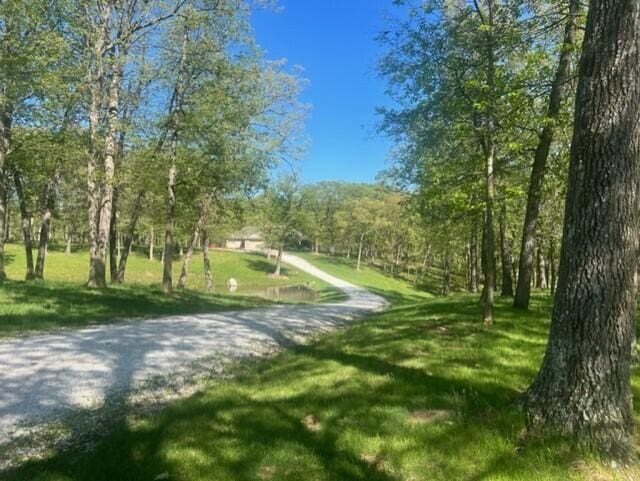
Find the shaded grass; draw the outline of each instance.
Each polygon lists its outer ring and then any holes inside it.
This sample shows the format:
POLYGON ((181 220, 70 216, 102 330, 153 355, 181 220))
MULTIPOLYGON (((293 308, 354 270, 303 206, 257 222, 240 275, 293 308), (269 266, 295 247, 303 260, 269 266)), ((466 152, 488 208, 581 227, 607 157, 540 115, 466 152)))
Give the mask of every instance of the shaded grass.
MULTIPOLYGON (((172 296, 163 296, 160 287, 163 266, 158 260, 150 261, 142 255, 131 254, 126 274, 127 283, 123 285, 112 285, 106 290, 98 291, 85 288, 89 256, 83 251, 67 255, 52 248, 47 257, 44 282, 25 282, 17 279, 24 279, 24 251, 20 245, 6 245, 8 259, 7 272, 10 280, 0 284, 0 337, 14 335, 21 332, 66 327, 80 327, 99 322, 115 322, 122 319, 207 312, 229 309, 263 306, 271 302, 258 294, 269 287, 297 284, 308 284, 319 293, 318 302, 343 300, 345 296, 335 288, 299 270, 286 266, 283 272, 285 277, 274 279, 267 275, 273 271, 274 262, 258 254, 218 251, 212 251, 214 282, 218 288, 214 294, 204 293, 203 267, 199 256, 192 260, 188 289, 177 291, 172 296), (241 286, 236 293, 229 293, 224 284, 231 277, 236 278, 241 286)), ((178 279, 181 262, 175 262, 174 279, 178 279)))
MULTIPOLYGON (((90 453, 70 452, 54 453, 45 461, 33 462, 3 475, 6 480, 74 481, 125 480, 293 480, 466 481, 493 480, 545 481, 600 479, 637 480, 638 471, 609 471, 590 459, 580 461, 580 455, 560 443, 518 445, 518 436, 524 424, 517 404, 520 394, 533 378, 541 360, 547 336, 550 304, 548 297, 534 296, 531 312, 514 311, 506 300, 497 301, 495 326, 488 331, 479 327, 476 296, 459 295, 416 304, 405 304, 365 320, 344 331, 327 335, 308 345, 294 346, 269 361, 245 363, 236 379, 212 385, 205 391, 153 416, 128 419, 90 453), (600 478, 589 477, 596 470, 600 478)), ((636 396, 640 395, 640 374, 636 368, 632 382, 636 396)))

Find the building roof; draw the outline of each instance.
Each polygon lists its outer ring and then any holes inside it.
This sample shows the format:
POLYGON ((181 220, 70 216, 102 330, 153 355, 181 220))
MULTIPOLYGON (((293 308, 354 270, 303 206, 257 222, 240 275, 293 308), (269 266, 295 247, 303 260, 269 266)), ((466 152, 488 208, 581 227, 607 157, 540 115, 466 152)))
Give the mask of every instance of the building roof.
POLYGON ((251 226, 247 226, 229 236, 229 240, 242 240, 261 241, 265 239, 259 229, 251 226))

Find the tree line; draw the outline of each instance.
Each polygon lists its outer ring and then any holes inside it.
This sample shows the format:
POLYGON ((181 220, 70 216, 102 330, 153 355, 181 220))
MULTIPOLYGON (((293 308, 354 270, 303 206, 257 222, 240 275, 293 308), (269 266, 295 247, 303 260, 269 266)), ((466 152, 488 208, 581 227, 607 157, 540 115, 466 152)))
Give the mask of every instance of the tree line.
POLYGON ((408 195, 428 230, 444 241, 431 244, 445 258, 456 256, 467 260, 471 290, 481 285, 482 322, 487 328, 492 325, 495 290, 513 298, 514 308, 528 309, 532 288, 549 286, 555 293, 550 336, 542 367, 523 399, 529 436, 557 434, 575 437, 608 454, 629 456, 634 422, 629 370, 635 355, 636 272, 638 268, 638 191, 640 176, 640 82, 637 75, 640 62, 640 5, 635 1, 591 0, 588 6, 579 1, 517 0, 431 0, 424 2, 399 1, 403 14, 379 36, 386 50, 379 67, 394 105, 381 109, 381 130, 395 138, 394 164, 385 176, 408 195))
POLYGON ((26 280, 44 278, 47 243, 53 238, 62 239, 69 250, 74 243, 89 246, 88 287, 105 288, 108 282, 124 282, 130 247, 142 234, 162 239, 163 289, 168 294, 173 290, 172 267, 178 247, 176 236, 191 238, 178 246, 191 252, 195 243, 209 245, 210 229, 237 214, 241 200, 266 185, 270 169, 284 159, 296 159, 300 152, 301 128, 307 107, 298 100, 305 83, 298 71, 281 60, 268 60, 253 38, 249 19, 253 7, 267 7, 269 2, 236 0, 57 0, 53 1, 9 0, 0 4, 0 279, 5 279, 4 240, 20 237, 26 251, 26 280))

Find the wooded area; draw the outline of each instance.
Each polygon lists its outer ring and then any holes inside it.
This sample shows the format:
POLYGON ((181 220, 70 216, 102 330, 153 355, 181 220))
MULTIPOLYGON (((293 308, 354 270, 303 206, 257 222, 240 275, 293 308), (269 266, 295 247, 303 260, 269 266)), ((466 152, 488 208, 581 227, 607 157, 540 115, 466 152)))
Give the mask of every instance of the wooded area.
POLYGON ((27 281, 46 279, 46 254, 51 244, 89 252, 87 287, 99 289, 125 281, 129 252, 144 248, 152 261, 160 251, 165 295, 186 286, 193 254, 202 251, 207 291, 213 290, 209 247, 240 226, 253 225, 277 253, 276 276, 280 276, 283 250, 297 249, 354 259, 356 272, 368 265, 442 296, 461 290, 479 294, 478 322, 491 329, 496 296, 513 297, 514 308, 528 310, 533 289, 544 290, 555 296, 549 345, 540 371, 523 399, 528 436, 573 435, 609 455, 629 457, 633 436, 633 403, 629 379, 636 352, 635 329, 640 199, 640 8, 638 1, 591 0, 588 7, 577 0, 498 0, 398 2, 406 13, 378 35, 384 53, 377 67, 394 105, 379 109, 379 132, 395 140, 391 163, 375 185, 328 181, 302 185, 298 175, 286 173, 304 152, 303 122, 310 108, 299 99, 307 80, 284 60, 269 60, 255 41, 250 22, 251 10, 271 2, 243 0, 5 0, 0 6, 0 281, 6 280, 4 242, 24 244, 27 281), (173 278, 173 263, 183 262, 177 284, 173 278))

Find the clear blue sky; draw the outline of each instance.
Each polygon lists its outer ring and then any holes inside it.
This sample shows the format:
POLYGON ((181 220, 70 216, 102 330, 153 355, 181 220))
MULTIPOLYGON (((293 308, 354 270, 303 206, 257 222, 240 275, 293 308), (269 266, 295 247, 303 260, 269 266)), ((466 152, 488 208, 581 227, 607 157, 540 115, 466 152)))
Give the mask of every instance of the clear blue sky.
POLYGON ((311 143, 302 165, 302 179, 306 182, 329 179, 355 181, 372 181, 378 172, 384 168, 390 143, 375 133, 376 116, 375 107, 389 102, 384 93, 384 83, 378 77, 374 66, 382 51, 374 38, 385 26, 384 13, 395 12, 391 0, 280 0, 281 11, 259 10, 253 14, 252 22, 258 42, 266 50, 268 59, 286 58, 290 64, 305 67, 304 75, 311 82, 302 98, 313 107, 305 128, 311 143))

